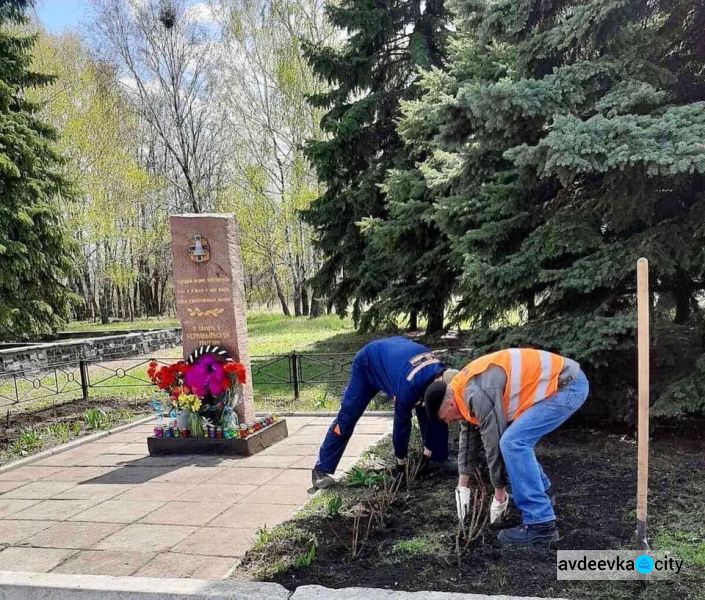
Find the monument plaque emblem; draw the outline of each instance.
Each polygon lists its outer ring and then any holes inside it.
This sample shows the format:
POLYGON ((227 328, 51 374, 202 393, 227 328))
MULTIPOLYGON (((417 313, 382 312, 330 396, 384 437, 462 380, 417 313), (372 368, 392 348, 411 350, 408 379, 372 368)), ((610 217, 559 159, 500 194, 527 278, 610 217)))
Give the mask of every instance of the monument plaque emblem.
POLYGON ((210 258, 210 246, 208 240, 201 235, 195 234, 191 238, 192 243, 188 248, 189 255, 192 262, 199 263, 206 263, 210 258))

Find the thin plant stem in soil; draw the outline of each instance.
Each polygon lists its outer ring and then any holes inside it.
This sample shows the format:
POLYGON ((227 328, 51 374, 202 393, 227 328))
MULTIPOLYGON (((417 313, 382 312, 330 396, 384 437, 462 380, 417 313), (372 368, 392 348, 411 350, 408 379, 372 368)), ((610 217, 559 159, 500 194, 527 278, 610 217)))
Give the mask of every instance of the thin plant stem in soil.
POLYGON ((459 569, 461 566, 461 560, 463 555, 467 550, 471 543, 483 535, 489 519, 489 513, 487 503, 488 498, 487 489, 482 479, 479 469, 475 470, 475 483, 472 494, 472 507, 464 517, 458 523, 455 544, 456 555, 459 569))
POLYGON ((358 509, 354 517, 352 534, 351 559, 353 560, 360 555, 369 537, 373 523, 378 516, 378 512, 369 501, 365 510, 361 505, 358 509), (369 515, 364 535, 360 540, 360 533, 362 518, 367 511, 369 515))
POLYGON ((416 480, 418 476, 423 463, 423 459, 416 460, 416 459, 410 456, 405 466, 406 489, 408 493, 410 490, 410 484, 416 480))
POLYGON ((395 478, 389 469, 385 476, 381 487, 375 496, 366 502, 364 506, 360 503, 355 509, 352 530, 351 555, 352 560, 359 557, 373 529, 373 525, 376 521, 379 528, 384 527, 386 517, 399 492, 402 483, 401 478, 395 478), (366 513, 368 517, 364 535, 361 536, 361 524, 366 513))

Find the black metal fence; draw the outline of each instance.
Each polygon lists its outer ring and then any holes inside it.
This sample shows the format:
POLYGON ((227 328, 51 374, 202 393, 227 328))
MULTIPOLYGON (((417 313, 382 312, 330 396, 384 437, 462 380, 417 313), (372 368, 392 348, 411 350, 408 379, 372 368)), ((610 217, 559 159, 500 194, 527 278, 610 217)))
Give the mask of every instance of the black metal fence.
POLYGON ((320 354, 294 352, 290 354, 271 357, 252 357, 251 366, 254 386, 273 385, 291 386, 294 398, 298 400, 301 392, 301 387, 308 384, 335 383, 346 383, 349 377, 351 364, 355 353, 320 354))
MULTIPOLYGON (((170 364, 181 359, 176 357, 124 359, 94 361, 84 360, 75 363, 46 366, 30 371, 0 374, 0 411, 16 409, 28 403, 38 403, 44 400, 53 401, 60 397, 66 399, 89 399, 92 393, 102 389, 148 388, 153 386, 146 373, 148 364, 153 360, 160 364, 170 364)), ((299 400, 302 388, 308 385, 329 384, 343 384, 347 382, 354 353, 292 353, 283 355, 263 356, 251 356, 251 368, 254 390, 261 392, 274 389, 279 396, 291 394, 295 401, 299 400)))
POLYGON ((80 364, 61 364, 30 371, 0 374, 0 408, 7 408, 66 394, 75 395, 84 393, 84 372, 80 364))

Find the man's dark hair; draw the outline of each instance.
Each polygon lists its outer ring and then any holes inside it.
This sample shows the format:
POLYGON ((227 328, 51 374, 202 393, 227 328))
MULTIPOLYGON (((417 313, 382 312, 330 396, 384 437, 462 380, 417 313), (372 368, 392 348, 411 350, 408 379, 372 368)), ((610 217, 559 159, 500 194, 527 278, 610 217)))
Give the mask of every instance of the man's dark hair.
POLYGON ((431 383, 427 388, 424 394, 424 406, 429 420, 438 421, 438 411, 444 399, 447 387, 447 385, 443 380, 438 380, 431 383))

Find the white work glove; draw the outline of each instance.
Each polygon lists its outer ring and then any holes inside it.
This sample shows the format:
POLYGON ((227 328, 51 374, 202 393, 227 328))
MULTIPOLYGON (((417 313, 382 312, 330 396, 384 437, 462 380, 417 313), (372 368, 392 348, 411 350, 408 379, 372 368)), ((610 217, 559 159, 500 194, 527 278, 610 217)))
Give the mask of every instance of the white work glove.
POLYGON ((493 524, 499 522, 502 518, 506 511, 508 507, 509 495, 508 497, 508 493, 503 503, 498 501, 494 495, 493 496, 490 508, 490 523, 493 524))
POLYGON ((470 497, 470 487, 457 487, 456 490, 456 501, 457 513, 459 521, 463 521, 467 515, 469 511, 470 497))

